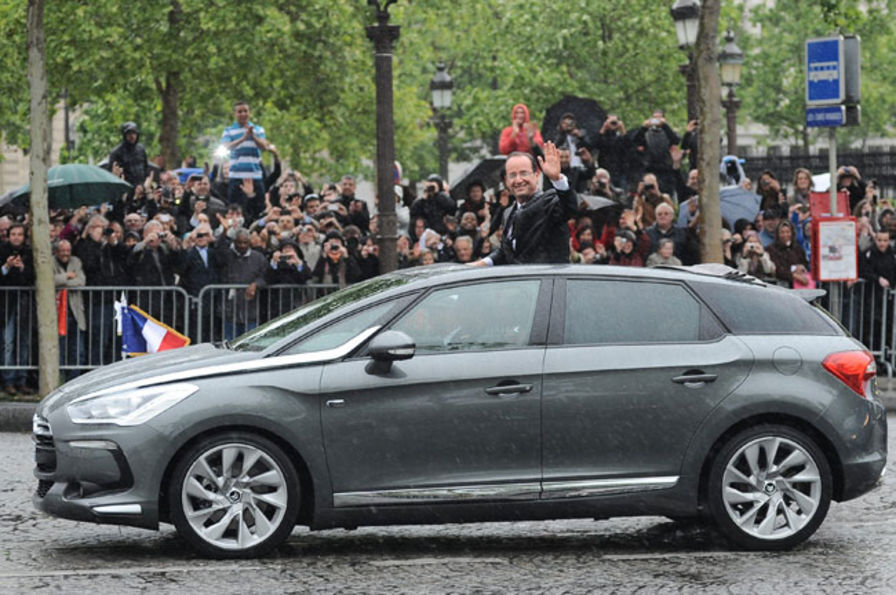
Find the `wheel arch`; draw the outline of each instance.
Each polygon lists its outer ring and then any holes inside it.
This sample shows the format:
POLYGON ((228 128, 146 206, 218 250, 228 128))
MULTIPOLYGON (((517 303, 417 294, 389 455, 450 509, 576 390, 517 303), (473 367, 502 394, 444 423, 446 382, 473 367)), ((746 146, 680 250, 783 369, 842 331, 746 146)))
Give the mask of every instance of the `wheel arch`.
POLYGON ((310 525, 313 517, 315 502, 315 491, 311 473, 307 464, 300 452, 289 442, 276 433, 264 428, 249 424, 228 424, 203 430, 184 442, 170 458, 166 465, 159 487, 158 500, 160 521, 170 522, 170 512, 166 496, 174 468, 184 452, 200 441, 215 435, 231 432, 244 432, 256 434, 271 441, 284 451, 294 466, 300 482, 300 496, 299 515, 297 519, 298 524, 306 524, 310 525))
POLYGON ((821 450, 827 460, 832 476, 832 499, 838 501, 842 497, 844 476, 840 457, 834 445, 816 426, 804 419, 794 415, 783 413, 763 413, 746 418, 731 425, 718 436, 704 456, 700 471, 698 489, 699 506, 701 510, 706 510, 710 472, 713 463, 719 452, 734 435, 750 427, 761 424, 769 424, 784 425, 803 432, 813 440, 821 450))

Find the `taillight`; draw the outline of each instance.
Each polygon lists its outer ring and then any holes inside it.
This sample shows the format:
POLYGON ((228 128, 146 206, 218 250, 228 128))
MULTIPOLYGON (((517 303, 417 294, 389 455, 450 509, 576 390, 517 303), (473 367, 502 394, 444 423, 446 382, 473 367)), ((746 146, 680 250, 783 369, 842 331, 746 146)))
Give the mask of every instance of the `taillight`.
POLYGON ((868 398, 866 391, 867 382, 876 376, 876 365, 874 359, 868 351, 848 351, 831 354, 825 358, 822 364, 825 369, 843 382, 855 392, 864 398, 868 398))

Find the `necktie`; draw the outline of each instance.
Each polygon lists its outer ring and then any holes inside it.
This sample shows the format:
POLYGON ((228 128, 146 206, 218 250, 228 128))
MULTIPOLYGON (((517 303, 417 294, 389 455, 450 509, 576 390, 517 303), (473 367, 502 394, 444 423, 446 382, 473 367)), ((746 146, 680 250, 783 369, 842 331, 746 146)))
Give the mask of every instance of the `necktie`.
POLYGON ((509 240, 513 240, 513 236, 515 219, 519 210, 519 205, 515 202, 512 210, 507 220, 505 234, 509 240))

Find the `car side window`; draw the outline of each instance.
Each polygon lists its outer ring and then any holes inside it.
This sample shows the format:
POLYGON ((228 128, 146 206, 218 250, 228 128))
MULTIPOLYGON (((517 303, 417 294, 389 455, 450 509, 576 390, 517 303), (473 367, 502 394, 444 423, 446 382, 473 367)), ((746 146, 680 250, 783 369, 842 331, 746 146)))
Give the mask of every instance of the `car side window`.
POLYGON ((352 314, 334 323, 329 325, 310 336, 303 339, 283 351, 281 355, 290 355, 315 352, 335 348, 345 343, 363 331, 379 323, 386 313, 395 306, 395 301, 389 301, 352 314))
POLYGON ((692 342, 722 334, 723 330, 700 303, 685 289, 678 284, 608 280, 591 280, 569 279, 567 283, 567 293, 564 344, 602 344, 692 342))
POLYGON ((414 306, 393 325, 391 329, 404 332, 415 340, 417 353, 521 347, 529 343, 540 286, 539 280, 515 280, 490 282, 435 290, 414 306))

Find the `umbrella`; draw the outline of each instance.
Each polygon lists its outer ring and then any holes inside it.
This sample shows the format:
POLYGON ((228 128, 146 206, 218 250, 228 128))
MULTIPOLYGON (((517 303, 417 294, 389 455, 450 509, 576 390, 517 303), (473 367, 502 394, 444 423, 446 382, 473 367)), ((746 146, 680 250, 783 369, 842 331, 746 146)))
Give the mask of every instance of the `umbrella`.
POLYGON ((585 131, 586 141, 598 133, 608 113, 593 99, 567 95, 554 104, 547 108, 542 124, 541 133, 545 140, 553 139, 562 116, 567 113, 571 113, 575 116, 577 127, 585 131))
POLYGON ((722 215, 727 221, 733 225, 737 220, 743 218, 754 221, 759 211, 761 200, 760 196, 739 186, 728 186, 720 188, 720 206, 722 215))
MULTIPOLYGON (((49 207, 55 209, 74 209, 84 205, 96 205, 115 200, 132 188, 130 184, 99 167, 85 164, 66 164, 51 167, 48 172, 49 207)), ((15 199, 30 196, 30 183, 0 196, 0 208, 15 199)))
POLYGON ((618 201, 609 198, 587 194, 578 194, 579 199, 584 203, 589 210, 599 210, 611 206, 624 207, 624 205, 618 201))
POLYGON ((185 183, 191 175, 204 175, 206 171, 202 168, 194 168, 184 167, 173 170, 178 176, 178 178, 181 184, 185 183))
POLYGON ((458 201, 466 198, 467 192, 467 187, 472 181, 477 180, 483 182, 487 188, 496 188, 501 181, 501 176, 506 160, 506 156, 495 156, 481 160, 470 167, 456 180, 452 182, 450 193, 453 198, 458 201))

